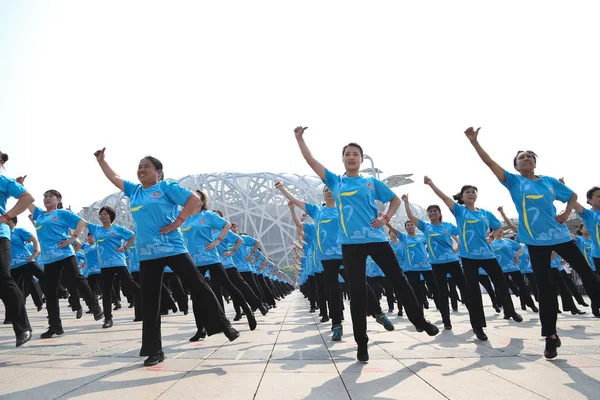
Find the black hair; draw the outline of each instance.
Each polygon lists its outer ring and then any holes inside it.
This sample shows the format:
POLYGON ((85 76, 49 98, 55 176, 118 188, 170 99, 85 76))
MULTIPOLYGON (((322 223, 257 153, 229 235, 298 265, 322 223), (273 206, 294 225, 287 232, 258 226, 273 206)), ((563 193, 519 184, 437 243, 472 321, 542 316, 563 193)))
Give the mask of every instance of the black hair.
POLYGON ((104 206, 99 210, 99 214, 101 214, 104 210, 109 216, 112 224, 114 221, 116 217, 116 212, 113 208, 108 206, 104 206))
POLYGON ((596 191, 600 190, 600 187, 596 186, 595 186, 588 190, 586 194, 587 202, 589 204, 593 196, 596 191))
POLYGON ((142 159, 143 160, 147 160, 151 162, 157 171, 159 176, 158 175, 158 180, 161 181, 164 179, 163 166, 162 162, 156 158, 152 156, 147 156, 142 159))
POLYGON ((461 189, 459 193, 453 196, 453 199, 456 200, 459 205, 461 205, 465 204, 462 197, 463 197, 464 192, 469 189, 474 189, 477 193, 478 191, 477 187, 476 187, 472 185, 464 185, 461 189))
POLYGON ((220 210, 216 209, 212 211, 214 212, 219 215, 219 216, 223 218, 223 214, 220 210))
POLYGON ((209 205, 208 197, 206 193, 198 189, 197 188, 195 192, 200 196, 201 201, 205 201, 203 205, 202 203, 201 210, 208 210, 208 203, 209 205))
POLYGON ((530 150, 524 150, 526 151, 519 150, 521 151, 518 151, 513 160, 513 164, 515 169, 516 169, 518 156, 522 153, 529 153, 533 158, 536 163, 537 163, 537 157, 538 157, 536 153, 530 150))
POLYGON ((92 236, 94 235, 90 232, 88 232, 87 236, 92 236))
POLYGON ((405 221, 404 226, 406 229, 406 225, 409 223, 414 223, 409 219, 405 221))
POLYGON ((49 190, 48 190, 43 194, 49 193, 55 196, 59 201, 57 207, 57 209, 63 209, 62 196, 57 190, 51 189, 49 190))
POLYGON ((7 162, 9 158, 7 154, 0 151, 0 165, 2 165, 7 162))
POLYGON ((14 224, 16 225, 18 221, 17 217, 15 216, 16 217, 12 217, 12 219, 11 219, 14 224))
POLYGON ((431 205, 427 207, 426 211, 428 212, 433 209, 437 209, 440 215, 440 217, 439 219, 441 223, 442 219, 442 213, 440 207, 437 205, 431 205))
POLYGON ((579 236, 583 236, 583 232, 582 230, 584 226, 583 222, 582 225, 581 223, 576 231, 576 235, 579 236))
POLYGON ((354 147, 358 148, 362 159, 363 157, 363 151, 362 147, 358 144, 353 142, 350 142, 350 143, 343 147, 342 155, 344 155, 347 148, 350 147, 354 147))

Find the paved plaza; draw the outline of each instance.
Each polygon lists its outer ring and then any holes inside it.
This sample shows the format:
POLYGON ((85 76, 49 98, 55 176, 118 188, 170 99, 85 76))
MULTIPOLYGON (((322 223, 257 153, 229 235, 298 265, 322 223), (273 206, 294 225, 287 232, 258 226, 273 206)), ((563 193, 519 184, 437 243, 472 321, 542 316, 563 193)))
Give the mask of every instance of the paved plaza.
MULTIPOLYGON (((17 399, 240 399, 507 399, 600 399, 600 321, 590 316, 559 315, 559 331, 563 344, 555 361, 544 360, 538 315, 523 311, 524 323, 507 322, 487 305, 489 343, 476 342, 472 336, 465 307, 452 314, 454 331, 444 331, 434 338, 416 332, 405 317, 388 314, 396 326, 396 331, 388 332, 369 318, 370 362, 362 365, 355 360, 356 351, 347 303, 344 341, 335 343, 330 340, 330 323, 320 323, 318 313, 309 314, 306 301, 298 291, 279 303, 277 308, 264 317, 258 317, 259 327, 252 333, 242 321, 234 324, 243 333, 237 341, 230 344, 222 334, 192 344, 187 339, 195 333, 193 315, 176 314, 163 317, 163 343, 167 360, 155 367, 143 368, 143 358, 138 357, 141 337, 141 323, 134 323, 131 308, 114 312, 115 327, 105 330, 88 315, 77 321, 62 300, 62 313, 66 335, 48 340, 38 339, 46 326, 46 311, 36 312, 29 303, 28 311, 34 330, 34 339, 22 348, 15 350, 12 326, 0 326, 0 399, 17 399)), ((442 327, 439 314, 433 309, 426 310, 427 317, 442 327)))

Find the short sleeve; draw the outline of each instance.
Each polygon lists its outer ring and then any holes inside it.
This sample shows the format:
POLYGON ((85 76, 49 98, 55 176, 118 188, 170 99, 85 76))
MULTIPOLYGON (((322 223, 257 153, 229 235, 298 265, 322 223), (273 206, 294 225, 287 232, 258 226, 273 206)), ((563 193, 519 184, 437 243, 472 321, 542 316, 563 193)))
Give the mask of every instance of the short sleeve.
POLYGON ((247 246, 254 246, 257 241, 255 238, 248 236, 244 236, 242 237, 243 241, 243 244, 247 246))
POLYGON ((88 232, 91 233, 94 238, 98 237, 97 236, 97 230, 99 227, 98 225, 91 223, 88 222, 88 232))
POLYGON ((404 232, 398 231, 398 238, 400 242, 406 243, 407 237, 407 236, 404 232))
POLYGON ((128 197, 131 197, 135 189, 138 185, 130 181, 125 180, 124 183, 124 195, 128 197))
POLYGON ((422 219, 418 219, 418 229, 423 232, 427 232, 429 223, 426 222, 421 220, 422 219))
POLYGON ((449 226, 449 230, 450 234, 454 236, 458 236, 459 235, 459 231, 457 227, 456 226, 452 224, 448 224, 449 226))
POLYGON ((393 199, 396 195, 386 184, 381 181, 377 179, 373 178, 372 180, 374 185, 375 193, 375 199, 380 201, 383 203, 387 203, 393 199))
POLYGON ((521 249, 521 245, 518 243, 512 240, 508 241, 510 242, 512 250, 515 252, 519 251, 521 249))
POLYGON ((26 242, 32 239, 33 236, 30 232, 26 230, 21 228, 17 228, 20 239, 24 242, 26 242))
POLYGON ((568 201, 573 195, 574 192, 569 188, 556 179, 554 178, 550 178, 550 182, 551 182, 555 193, 556 199, 564 203, 568 201))
POLYGON ((494 230, 495 230, 501 227, 501 222, 490 212, 487 213, 490 225, 490 227, 494 230))
POLYGON ((508 189, 510 190, 511 188, 516 187, 518 178, 515 174, 510 173, 505 170, 504 171, 505 176, 507 181, 503 181, 499 179, 499 182, 508 189))
POLYGON ((303 223, 304 230, 305 234, 305 236, 310 237, 315 237, 316 235, 316 229, 314 224, 310 223, 303 223))
POLYGON ((20 184, 13 179, 0 175, 0 180, 1 189, 5 192, 10 196, 14 198, 18 198, 24 193, 26 192, 26 189, 20 184))
POLYGON ((227 220, 221 217, 217 214, 213 212, 211 212, 207 214, 210 215, 211 221, 210 220, 211 226, 212 228, 221 231, 225 226, 227 224, 227 220))
POLYGON ((327 169, 325 169, 325 180, 324 182, 329 189, 331 190, 340 182, 341 178, 339 175, 334 174, 327 169))
POLYGON ((77 225, 77 224, 81 219, 81 217, 80 217, 71 211, 59 209, 61 210, 57 210, 57 215, 60 219, 62 222, 66 223, 69 228, 74 229, 77 225))
POLYGON ((190 190, 183 187, 177 182, 171 181, 163 181, 162 188, 166 196, 170 199, 175 203, 183 207, 189 198, 193 194, 190 190))
POLYGON ((120 226, 118 226, 118 232, 123 236, 124 240, 129 241, 134 235, 134 233, 128 229, 124 227, 120 226))
POLYGON ((230 230, 229 230, 223 241, 229 244, 235 244, 240 238, 239 236, 230 230))
POLYGON ((315 220, 320 208, 314 204, 307 202, 305 202, 305 207, 307 215, 308 215, 315 220))
POLYGON ((40 216, 44 213, 42 209, 38 207, 35 207, 33 213, 33 220, 36 221, 38 220, 40 216))

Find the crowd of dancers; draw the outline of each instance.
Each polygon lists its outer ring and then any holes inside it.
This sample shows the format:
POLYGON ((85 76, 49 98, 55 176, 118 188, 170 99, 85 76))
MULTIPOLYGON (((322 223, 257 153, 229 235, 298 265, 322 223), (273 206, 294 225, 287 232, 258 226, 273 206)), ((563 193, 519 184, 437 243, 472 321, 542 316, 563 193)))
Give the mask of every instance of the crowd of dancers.
MULTIPOLYGON (((519 225, 511 223, 499 206, 498 212, 514 235, 507 239, 500 220, 490 211, 476 207, 478 191, 474 185, 464 185, 456 196, 448 196, 427 176, 424 180, 454 216, 456 225, 443 221, 441 206, 427 206, 427 220, 415 217, 407 194, 400 198, 379 179, 359 175, 364 150, 356 143, 347 144, 341 152, 345 173, 339 176, 324 167, 312 155, 304 139, 305 126, 294 130, 302 156, 324 183, 322 204, 313 204, 294 197, 280 181, 273 184, 287 200, 296 229, 297 240, 293 243, 298 271, 298 286, 307 299, 312 313, 319 309, 322 323, 331 321, 332 341, 343 340, 344 296, 350 299, 350 311, 358 361, 368 361, 367 317, 372 317, 388 331, 395 328, 379 304, 384 294, 391 314, 397 304, 399 317, 405 314, 416 330, 435 337, 440 329, 425 318, 424 311, 432 300, 446 330, 452 330, 450 306, 456 311, 461 301, 468 311, 473 332, 478 340, 488 340, 480 283, 486 290, 495 311, 518 323, 524 319, 515 309, 511 292, 520 298, 521 309, 539 313, 547 358, 555 358, 561 343, 556 331, 559 293, 563 312, 586 314, 575 305, 588 306, 565 268, 575 271, 591 301, 592 315, 600 317, 600 281, 596 272, 600 259, 600 187, 592 187, 586 197, 591 209, 581 206, 575 193, 561 180, 535 174, 537 155, 531 151, 518 151, 513 162, 517 175, 504 170, 487 154, 478 141, 479 129, 468 128, 464 133, 480 157, 510 193, 519 214, 519 225), (403 203, 408 217, 401 231, 389 222, 403 203), (565 223, 574 209, 584 222, 572 236, 565 223), (554 200, 566 203, 566 209, 557 215, 554 200)), ((30 295, 38 311, 46 307, 49 325, 42 338, 64 335, 58 299, 67 299, 77 319, 83 317, 82 297, 95 321, 103 320, 103 329, 113 327, 113 312, 121 307, 120 290, 134 311, 134 321, 142 321, 142 346, 139 355, 147 357, 143 365, 152 366, 164 360, 161 338, 161 316, 171 311, 189 314, 189 295, 197 330, 190 342, 222 332, 231 342, 240 336, 225 315, 225 301, 235 307, 235 321, 245 317, 251 330, 257 329, 256 310, 264 315, 294 289, 294 282, 262 250, 260 241, 242 232, 237 224, 229 222, 219 210, 210 210, 208 195, 200 190, 192 192, 173 181, 163 180, 163 164, 151 155, 140 160, 137 172, 139 183, 126 181, 107 164, 104 148, 94 154, 102 172, 129 200, 134 232, 114 223, 118 214, 108 205, 99 209, 99 225, 87 221, 62 207, 62 195, 54 189, 43 194, 43 208, 36 206, 32 195, 24 188, 25 177, 12 179, 0 174, 0 261, 1 267, 0 294, 6 310, 5 324, 12 323, 18 347, 31 340, 32 332, 25 307, 25 298, 30 295), (17 216, 27 211, 36 235, 18 226, 17 216), (5 209, 9 196, 17 200, 13 208, 5 209)), ((2 167, 9 157, 0 152, 2 167)))

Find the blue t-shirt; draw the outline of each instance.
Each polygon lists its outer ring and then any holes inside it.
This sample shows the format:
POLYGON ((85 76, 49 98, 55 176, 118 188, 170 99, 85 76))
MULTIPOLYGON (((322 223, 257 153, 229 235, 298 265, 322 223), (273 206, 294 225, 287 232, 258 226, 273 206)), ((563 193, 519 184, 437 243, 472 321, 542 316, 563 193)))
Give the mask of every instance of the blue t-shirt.
POLYGON ((367 268, 366 275, 369 277, 385 277, 385 275, 381 269, 374 261, 369 255, 367 258, 367 265, 366 263, 367 268))
POLYGON ((184 237, 185 243, 196 266, 204 266, 219 263, 220 259, 218 251, 216 247, 208 252, 205 246, 213 241, 213 230, 217 231, 217 236, 228 222, 213 211, 202 210, 201 212, 195 215, 191 215, 183 224, 181 228, 184 237))
POLYGON ((417 234, 414 236, 410 236, 402 232, 398 232, 398 238, 405 244, 406 248, 407 262, 404 271, 429 271, 432 269, 428 259, 426 247, 426 237, 422 234, 417 234))
POLYGON ((557 269, 560 271, 564 270, 564 266, 562 264, 562 258, 558 255, 557 254, 555 258, 551 260, 551 268, 557 269))
POLYGON ((398 239, 398 243, 394 243, 393 241, 389 240, 389 242, 392 248, 400 266, 403 270, 405 269, 407 262, 406 246, 402 240, 398 239))
MULTIPOLYGON (((5 176, 0 174, 0 216, 5 214, 7 210, 6 207, 8 197, 16 198, 20 197, 23 193, 27 192, 25 188, 14 180, 5 176)), ((9 240, 11 239, 10 229, 8 225, 4 223, 0 223, 0 238, 5 238, 9 240)))
POLYGON ((582 236, 575 236, 575 241, 578 247, 584 256, 585 256, 586 260, 593 271, 597 271, 595 265, 593 258, 593 245, 592 240, 586 238, 582 236))
POLYGON ((95 275, 101 273, 98 251, 97 247, 97 243, 90 245, 87 243, 83 243, 81 250, 86 257, 86 262, 87 262, 84 275, 95 275))
POLYGON ((572 241, 568 227, 555 221, 557 214, 553 203, 556 199, 565 203, 573 196, 573 191, 553 177, 539 176, 540 180, 532 180, 505 171, 506 181, 501 183, 508 189, 519 214, 519 229, 517 235, 517 240, 528 245, 548 246, 572 241))
POLYGON ((48 213, 37 207, 34 208, 33 217, 37 234, 41 249, 41 259, 46 264, 53 263, 75 255, 75 253, 71 245, 67 246, 63 248, 59 248, 59 243, 70 239, 69 229, 74 230, 81 218, 72 212, 64 209, 58 209, 52 212, 48 213))
POLYGON ((304 254, 307 258, 310 265, 310 269, 315 273, 319 273, 324 271, 322 266, 316 255, 317 251, 316 249, 317 245, 317 229, 314 224, 310 223, 303 223, 304 231, 304 243, 303 248, 304 254))
POLYGON ((316 229, 316 260, 325 260, 342 259, 341 245, 338 243, 339 227, 339 212, 336 207, 330 208, 305 202, 306 213, 315 221, 316 229))
POLYGON ((371 222, 378 217, 378 211, 375 200, 386 203, 392 200, 397 195, 382 182, 376 178, 359 176, 355 177, 339 176, 326 169, 325 183, 332 193, 336 200, 339 211, 339 229, 338 240, 340 244, 355 244, 379 242, 386 242, 387 240, 383 227, 377 228, 371 228, 371 222))
POLYGON ((139 272, 140 270, 140 266, 135 242, 134 242, 128 251, 128 269, 130 273, 135 272, 139 272))
POLYGON ((453 262, 458 260, 458 255, 453 250, 452 243, 452 236, 459 236, 458 228, 452 224, 447 222, 443 222, 439 225, 435 225, 421 220, 419 220, 418 225, 419 230, 421 230, 427 239, 427 248, 429 256, 429 262, 432 264, 441 264, 453 262))
POLYGON ((172 231, 165 235, 160 234, 160 229, 172 223, 177 219, 179 211, 178 206, 184 206, 191 195, 193 195, 191 191, 182 187, 179 183, 171 181, 161 181, 145 190, 141 184, 135 184, 129 181, 124 181, 124 195, 130 198, 130 210, 135 223, 136 241, 139 260, 144 261, 187 253, 187 249, 180 229, 172 231))
POLYGON ((508 239, 501 239, 499 240, 494 240, 492 244, 496 257, 504 273, 516 272, 520 271, 519 266, 514 262, 514 258, 516 254, 522 247, 516 242, 512 240, 508 239))
POLYGON ((243 241, 242 245, 240 247, 237 252, 233 256, 233 261, 239 272, 253 272, 253 269, 249 262, 244 259, 251 253, 251 252, 257 240, 247 235, 240 235, 243 241))
POLYGON ((133 232, 121 226, 113 224, 109 229, 104 229, 104 227, 96 224, 88 223, 88 229, 94 238, 97 246, 100 268, 118 267, 127 266, 126 257, 124 252, 120 253, 116 250, 120 248, 134 236, 133 232))
MULTIPOLYGON (((234 249, 237 242, 241 237, 229 230, 226 235, 224 239, 218 244, 217 249, 219 253, 219 257, 222 264, 225 269, 232 268, 236 268, 233 256, 226 256, 222 253, 230 252, 234 249)), ((221 231, 213 231, 213 241, 217 239, 221 231)))
POLYGON ((27 247, 27 242, 31 239, 33 235, 28 231, 22 228, 18 228, 13 229, 15 230, 10 231, 11 251, 11 256, 10 269, 18 268, 27 264, 28 263, 27 259, 33 254, 27 247))
POLYGON ((495 259, 494 249, 486 241, 489 229, 496 230, 501 226, 500 221, 489 211, 483 209, 479 209, 474 211, 468 209, 462 205, 455 204, 453 212, 457 222, 459 233, 459 256, 470 259, 495 259))
POLYGON ((80 267, 86 262, 86 258, 84 254, 80 251, 79 251, 75 253, 77 265, 80 267))
POLYGON ((521 246, 523 250, 520 257, 519 258, 519 264, 518 266, 522 274, 526 274, 533 273, 533 271, 530 259, 528 248, 526 245, 521 246))
POLYGON ((600 258, 600 212, 598 211, 587 209, 584 208, 584 213, 578 213, 584 224, 588 230, 590 234, 592 249, 592 255, 596 258, 600 258))

